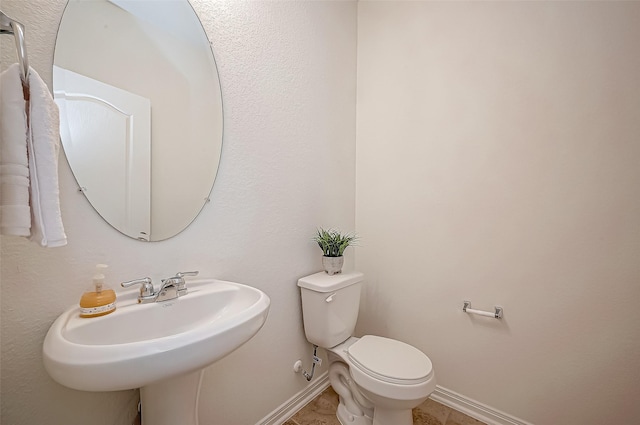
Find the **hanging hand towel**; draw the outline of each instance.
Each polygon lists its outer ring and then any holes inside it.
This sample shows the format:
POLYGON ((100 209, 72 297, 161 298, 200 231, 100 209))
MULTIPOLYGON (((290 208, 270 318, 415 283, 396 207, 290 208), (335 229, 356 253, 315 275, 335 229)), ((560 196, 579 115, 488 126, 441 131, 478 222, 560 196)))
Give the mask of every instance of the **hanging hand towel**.
POLYGON ((60 208, 58 176, 58 155, 60 146, 59 129, 59 115, 58 108, 50 94, 49 90, 36 71, 30 68, 29 85, 30 95, 29 99, 28 134, 27 143, 29 158, 29 168, 31 188, 30 194, 32 218, 31 240, 36 242, 45 247, 54 247, 66 245, 67 241, 63 226, 60 208))
POLYGON ((31 218, 29 203, 29 174, 27 152, 27 129, 26 104, 24 100, 19 65, 15 63, 0 75, 0 219, 0 235, 30 236, 31 218))

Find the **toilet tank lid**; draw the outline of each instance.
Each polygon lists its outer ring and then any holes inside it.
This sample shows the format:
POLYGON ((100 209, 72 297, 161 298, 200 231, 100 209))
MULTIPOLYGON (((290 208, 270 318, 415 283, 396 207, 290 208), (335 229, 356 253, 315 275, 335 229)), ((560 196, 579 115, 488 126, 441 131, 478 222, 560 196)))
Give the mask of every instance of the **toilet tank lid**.
POLYGON ((354 272, 335 274, 331 276, 323 271, 312 275, 301 278, 297 281, 299 287, 319 292, 331 292, 362 281, 364 277, 363 273, 359 272, 354 272))

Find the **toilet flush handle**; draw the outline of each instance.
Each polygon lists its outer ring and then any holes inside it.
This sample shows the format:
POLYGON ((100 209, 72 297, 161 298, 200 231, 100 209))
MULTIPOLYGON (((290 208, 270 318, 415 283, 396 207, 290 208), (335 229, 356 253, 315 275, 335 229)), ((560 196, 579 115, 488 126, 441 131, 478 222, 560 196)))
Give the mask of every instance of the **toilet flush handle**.
POLYGON ((336 295, 335 291, 334 293, 328 296, 325 300, 325 302, 329 303, 333 301, 335 295, 336 295))

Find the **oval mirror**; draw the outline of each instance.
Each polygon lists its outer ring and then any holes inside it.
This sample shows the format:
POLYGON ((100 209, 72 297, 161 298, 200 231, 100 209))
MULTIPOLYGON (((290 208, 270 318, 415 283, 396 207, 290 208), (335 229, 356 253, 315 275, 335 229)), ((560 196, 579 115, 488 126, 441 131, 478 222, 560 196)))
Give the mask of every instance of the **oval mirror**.
POLYGON ((209 41, 195 12, 187 0, 70 0, 65 9, 56 40, 53 75, 54 98, 60 109, 62 145, 79 187, 94 208, 106 221, 123 234, 143 241, 157 241, 169 238, 184 230, 197 216, 209 198, 218 167, 222 144, 222 102, 218 73, 209 41))

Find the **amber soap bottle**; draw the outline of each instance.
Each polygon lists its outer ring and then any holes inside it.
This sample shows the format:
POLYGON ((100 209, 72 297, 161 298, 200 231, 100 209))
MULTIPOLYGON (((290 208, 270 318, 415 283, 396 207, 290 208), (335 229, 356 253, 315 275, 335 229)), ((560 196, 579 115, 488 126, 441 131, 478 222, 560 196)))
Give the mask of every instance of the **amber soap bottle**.
POLYGON ((104 271, 108 266, 104 264, 96 264, 96 273, 93 277, 93 287, 88 291, 83 294, 80 300, 80 317, 87 318, 99 317, 113 312, 116 308, 116 295, 114 290, 106 287, 104 271))

